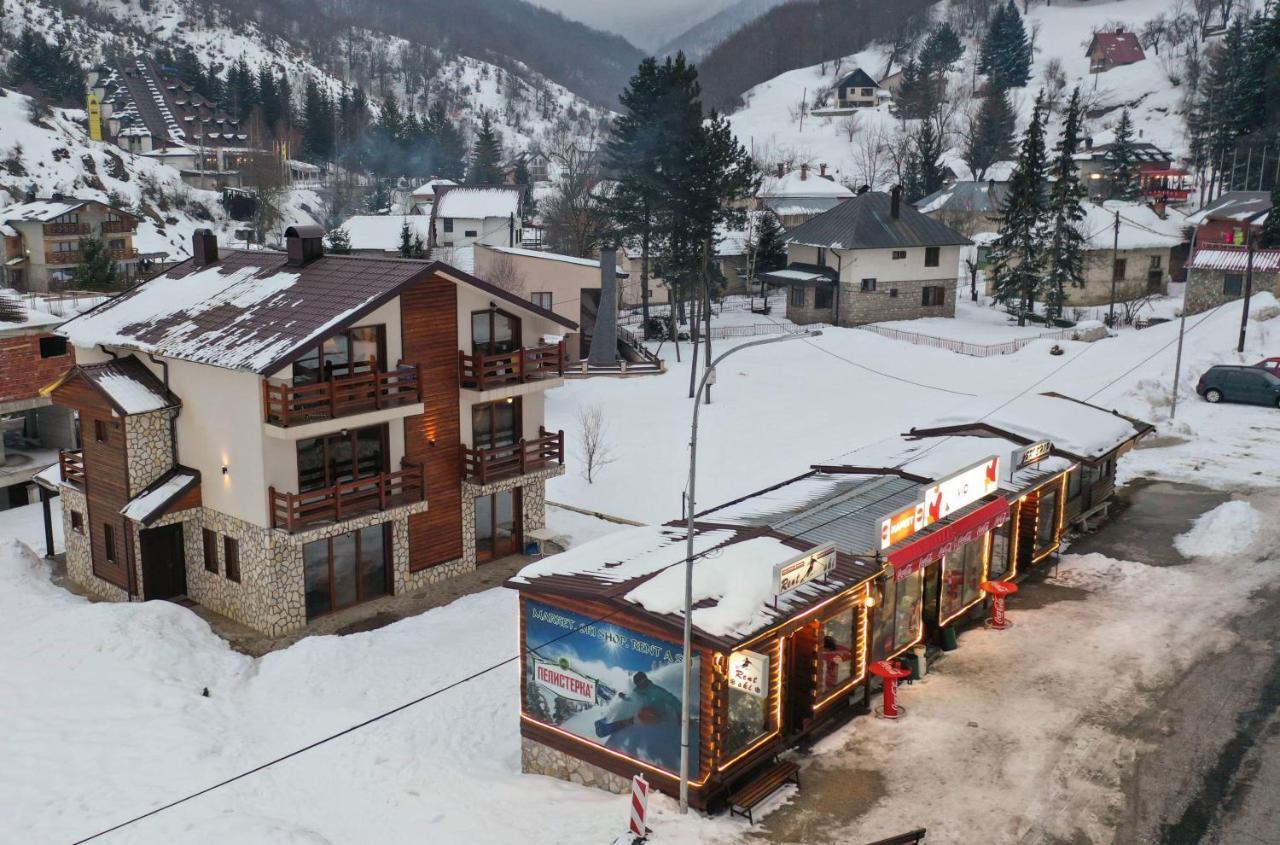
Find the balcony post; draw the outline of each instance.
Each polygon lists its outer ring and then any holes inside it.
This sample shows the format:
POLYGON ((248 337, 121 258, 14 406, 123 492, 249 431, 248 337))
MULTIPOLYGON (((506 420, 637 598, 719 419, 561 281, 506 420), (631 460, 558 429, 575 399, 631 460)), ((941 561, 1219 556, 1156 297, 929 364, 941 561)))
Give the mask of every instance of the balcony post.
POLYGON ((387 489, 386 491, 387 473, 379 474, 379 509, 383 511, 387 510, 387 489))
POLYGON ((373 387, 375 409, 379 410, 383 407, 382 402, 383 397, 382 392, 384 387, 381 374, 376 368, 370 375, 371 382, 373 387))
POLYGON ((268 488, 270 519, 271 525, 273 528, 278 527, 277 524, 276 491, 273 485, 268 488))
POLYGON ((564 431, 560 430, 557 435, 558 453, 558 461, 562 466, 564 463, 564 431))
POLYGON ((414 370, 415 374, 414 378, 415 382, 415 387, 418 404, 423 402, 422 384, 421 361, 414 363, 414 370))
POLYGON ((335 380, 331 377, 325 381, 328 395, 328 401, 330 412, 330 419, 336 419, 338 416, 336 404, 335 380))
POLYGON ((527 468, 526 464, 527 460, 527 442, 525 438, 521 438, 519 442, 520 453, 519 460, 520 475, 524 475, 527 474, 527 468))

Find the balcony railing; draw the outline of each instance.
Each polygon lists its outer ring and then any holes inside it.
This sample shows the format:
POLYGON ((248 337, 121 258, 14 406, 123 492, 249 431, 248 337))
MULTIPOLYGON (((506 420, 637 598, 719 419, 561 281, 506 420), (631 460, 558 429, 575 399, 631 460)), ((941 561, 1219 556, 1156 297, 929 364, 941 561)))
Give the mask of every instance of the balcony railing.
POLYGON ((564 431, 550 432, 540 427, 540 436, 534 439, 523 439, 510 445, 478 449, 462 447, 463 478, 482 485, 539 471, 555 463, 564 464, 564 431))
POLYGON ((108 220, 102 222, 101 227, 102 234, 114 234, 133 233, 135 230, 135 222, 130 220, 120 220, 114 221, 108 220))
POLYGON ((86 235, 90 233, 91 227, 86 223, 54 222, 43 224, 43 233, 48 236, 86 235))
POLYGON ((269 488, 269 503, 273 527, 292 533, 422 501, 424 497, 422 467, 406 463, 400 471, 385 473, 302 493, 279 492, 273 487, 269 488))
POLYGON ((297 386, 264 382, 265 422, 283 427, 332 419, 364 412, 398 407, 422 402, 420 368, 416 366, 402 366, 391 372, 374 371, 338 377, 313 384, 297 386))
POLYGON ((78 485, 83 488, 86 480, 82 451, 59 450, 59 462, 61 479, 65 482, 78 485))
POLYGON ((81 252, 77 250, 72 251, 52 252, 46 253, 46 263, 50 265, 75 264, 82 262, 82 256, 81 252))
POLYGON ((111 258, 118 261, 127 261, 139 258, 139 250, 136 248, 121 248, 119 249, 109 249, 108 251, 111 258))
POLYGON ((488 355, 459 352, 459 373, 460 383, 464 388, 483 390, 545 378, 563 376, 565 360, 564 345, 562 340, 558 344, 533 347, 524 347, 508 352, 488 355))

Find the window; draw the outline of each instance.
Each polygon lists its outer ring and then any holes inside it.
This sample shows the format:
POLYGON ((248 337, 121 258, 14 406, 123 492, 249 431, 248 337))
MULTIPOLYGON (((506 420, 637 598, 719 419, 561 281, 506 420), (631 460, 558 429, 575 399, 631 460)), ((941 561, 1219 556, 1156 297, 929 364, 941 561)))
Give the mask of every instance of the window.
POLYGON ((1036 538, 1036 553, 1045 552, 1054 545, 1056 537, 1058 493, 1056 489, 1041 491, 1039 498, 1039 506, 1037 515, 1036 538))
POLYGON ((448 233, 452 233, 454 230, 454 222, 452 218, 443 218, 443 228, 444 232, 448 233))
POLYGON ((519 550, 520 533, 519 522, 520 514, 519 487, 514 490, 501 491, 491 495, 475 497, 475 544, 477 561, 486 561, 514 553, 519 550))
POLYGON ((925 252, 925 267, 936 267, 940 266, 940 247, 926 247, 925 252))
POLYGON ((298 386, 354 375, 376 372, 380 362, 385 361, 385 325, 357 326, 340 331, 323 341, 320 345, 309 350, 293 364, 293 385, 298 386))
MULTIPOLYGON (((725 739, 725 753, 734 754, 748 747, 767 733, 770 727, 769 712, 769 694, 758 696, 739 688, 730 686, 728 690, 728 724, 725 739)), ((765 678, 765 691, 772 690, 771 678, 765 678)), ((770 673, 780 671, 773 665, 777 659, 770 659, 770 673)), ((739 655, 740 660, 746 657, 739 655)))
POLYGON ((871 660, 882 660, 901 651, 916 641, 921 633, 922 611, 922 571, 918 570, 897 582, 892 575, 880 579, 880 599, 873 610, 874 624, 871 660))
POLYGON ((907 257, 907 250, 894 250, 892 253, 892 260, 905 260, 907 257))
POLYGON ((553 307, 553 292, 535 292, 531 294, 531 300, 534 305, 551 311, 553 307))
POLYGON ((218 566, 217 545, 217 534, 213 531, 207 528, 202 530, 203 557, 205 570, 216 575, 219 570, 218 566))
POLYGON ((387 427, 382 425, 353 429, 313 438, 305 438, 297 441, 298 480, 300 492, 322 489, 345 482, 377 476, 388 471, 389 453, 387 446, 387 427))
POLYGON ((1227 296, 1238 296, 1242 295, 1243 289, 1243 274, 1225 274, 1223 278, 1223 294, 1227 296))
POLYGON ((855 609, 851 608, 825 620, 822 624, 820 643, 817 692, 820 697, 844 685, 853 677, 856 658, 856 632, 857 618, 855 609))
POLYGON ((922 306, 940 306, 945 304, 946 295, 946 291, 945 287, 939 286, 926 286, 922 288, 922 306))
POLYGON ((70 212, 58 216, 51 222, 58 223, 79 223, 79 216, 78 212, 70 212))
POLYGON ((59 241, 54 244, 52 252, 60 254, 72 253, 78 250, 78 244, 71 241, 59 241))
POLYGON ((981 598, 980 585, 982 580, 985 551, 985 538, 980 538, 967 544, 957 552, 943 557, 939 623, 944 623, 981 598))
POLYGON ((39 349, 41 358, 61 357, 67 354, 68 348, 67 339, 62 337, 54 336, 46 336, 39 339, 39 349))
POLYGON ((521 438, 521 405, 518 398, 489 403, 477 404, 472 407, 472 421, 473 431, 472 444, 475 449, 488 449, 513 446, 521 438))
POLYGON ((790 305, 796 307, 804 307, 806 303, 806 288, 799 286, 795 286, 791 288, 790 297, 790 305))
POLYGON ((1162 269, 1162 255, 1152 255, 1150 258, 1150 270, 1158 270, 1162 269))
POLYGON ((992 580, 999 580, 1008 574, 1010 561, 1010 534, 1012 525, 1011 522, 991 533, 992 545, 989 557, 987 579, 992 580))
POLYGON ((823 285, 815 288, 815 309, 830 309, 833 305, 833 296, 834 290, 832 286, 827 286, 823 285))
POLYGON ((1127 259, 1115 259, 1113 263, 1113 281, 1122 281, 1126 278, 1127 270, 1127 259))
POLYGON ((308 620, 333 611, 389 594, 387 524, 380 524, 353 532, 307 543, 303 545, 306 615, 308 620))
POLYGON ((472 338, 473 352, 477 354, 495 355, 513 351, 521 347, 521 324, 518 318, 500 310, 492 309, 472 313, 472 338))
POLYGON ((119 213, 108 211, 105 218, 107 222, 121 222, 122 219, 119 213))
POLYGON ((464 230, 464 237, 473 238, 478 237, 478 230, 464 230))
POLYGON ((821 247, 817 249, 816 265, 823 267, 826 267, 826 249, 821 247))
POLYGON ((233 538, 224 536, 223 540, 224 550, 225 574, 227 579, 238 583, 241 579, 238 550, 238 541, 233 538))
POLYGON ((873 96, 873 89, 869 88, 861 88, 861 95, 864 97, 869 97, 873 96))
POLYGON ((1073 501, 1080 496, 1082 488, 1082 469, 1078 466, 1069 472, 1067 480, 1067 497, 1068 501, 1073 501))
POLYGON ((108 441, 108 427, 106 421, 96 418, 93 422, 94 436, 95 442, 106 444, 108 441))
POLYGON ((104 531, 103 535, 104 539, 105 555, 107 562, 114 565, 117 561, 117 555, 115 531, 114 527, 109 523, 104 525, 104 531))
POLYGON ((72 510, 71 513, 71 526, 74 531, 83 534, 84 532, 83 516, 80 512, 72 510))
POLYGON ((861 292, 874 292, 877 288, 877 279, 873 278, 863 278, 861 281, 861 292))
POLYGON ((123 251, 125 248, 125 241, 122 239, 110 239, 107 245, 110 250, 115 251, 123 251))
POLYGON ((55 283, 66 284, 72 282, 74 278, 74 271, 63 269, 49 271, 48 278, 51 283, 55 283))

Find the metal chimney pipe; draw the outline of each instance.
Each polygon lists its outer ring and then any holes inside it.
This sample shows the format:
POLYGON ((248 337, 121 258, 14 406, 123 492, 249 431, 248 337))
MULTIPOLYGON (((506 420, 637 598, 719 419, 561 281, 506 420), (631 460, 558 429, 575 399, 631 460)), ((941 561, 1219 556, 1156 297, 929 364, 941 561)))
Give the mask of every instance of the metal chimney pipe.
POLYGON ((600 256, 601 276, 601 294, 590 346, 588 361, 590 365, 610 365, 618 362, 618 345, 617 324, 618 302, 616 270, 616 249, 612 247, 601 248, 600 256))

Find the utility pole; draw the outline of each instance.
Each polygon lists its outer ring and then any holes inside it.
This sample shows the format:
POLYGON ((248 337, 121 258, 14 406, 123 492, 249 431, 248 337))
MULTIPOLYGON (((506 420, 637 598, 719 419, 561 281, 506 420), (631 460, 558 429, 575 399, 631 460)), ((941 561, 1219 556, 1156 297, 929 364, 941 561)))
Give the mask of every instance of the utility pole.
POLYGON ((1241 325, 1237 351, 1242 354, 1245 348, 1249 310, 1253 281, 1254 252, 1253 219, 1251 218, 1247 223, 1246 235, 1247 257, 1244 294, 1242 308, 1241 325))
POLYGON ((1114 308, 1116 303, 1117 285, 1118 243, 1120 228, 1120 212, 1116 209, 1114 223, 1112 265, 1112 278, 1110 300, 1108 315, 1108 328, 1114 328, 1115 324, 1114 308))
POLYGON ((1178 401, 1179 385, 1186 317, 1186 305, 1184 296, 1184 304, 1180 317, 1180 321, 1175 366, 1172 395, 1172 401, 1170 419, 1175 419, 1178 401))

